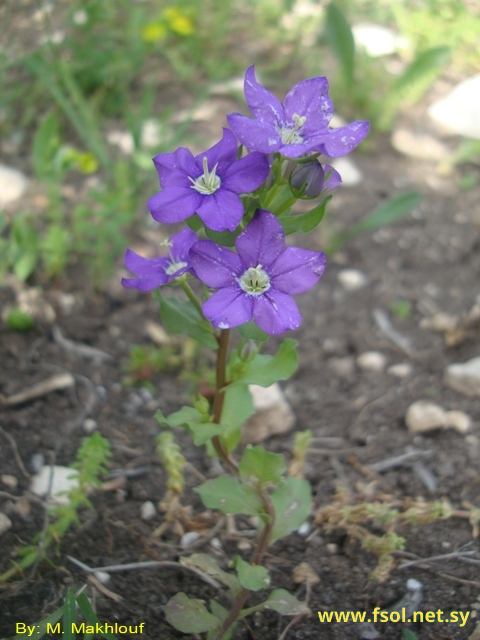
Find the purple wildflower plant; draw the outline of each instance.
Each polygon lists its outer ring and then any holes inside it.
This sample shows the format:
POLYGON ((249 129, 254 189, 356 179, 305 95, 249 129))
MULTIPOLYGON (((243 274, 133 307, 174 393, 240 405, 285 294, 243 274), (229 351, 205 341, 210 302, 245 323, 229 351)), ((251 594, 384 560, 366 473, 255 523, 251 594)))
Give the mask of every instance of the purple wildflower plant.
POLYGON ((266 210, 257 210, 253 218, 235 241, 236 253, 209 240, 199 240, 190 251, 191 263, 198 278, 207 286, 217 289, 203 305, 203 313, 217 329, 225 329, 237 326, 253 320, 267 334, 276 335, 298 327, 301 322, 301 315, 292 295, 304 293, 320 280, 326 265, 326 258, 322 252, 315 252, 297 247, 285 247, 285 235, 282 227, 276 216, 266 210))
POLYGON ((188 271, 192 271, 189 253, 192 246, 197 240, 196 234, 190 228, 185 228, 177 234, 171 237, 167 242, 169 249, 169 256, 159 257, 151 259, 145 258, 131 250, 127 250, 124 261, 127 268, 138 277, 135 278, 122 278, 122 286, 128 289, 136 288, 141 291, 149 291, 171 282, 188 271))
POLYGON ((224 127, 222 139, 208 150, 194 157, 189 149, 182 147, 171 153, 158 154, 154 159, 162 190, 150 199, 148 205, 154 219, 163 223, 175 223, 183 221, 197 213, 205 226, 214 231, 234 231, 242 219, 244 212, 243 204, 239 196, 254 191, 262 185, 268 175, 269 169, 268 161, 262 153, 253 152, 237 160, 237 141, 233 133, 224 127))
POLYGON ((369 130, 369 122, 359 121, 334 129, 328 127, 334 112, 333 104, 328 93, 329 84, 325 77, 315 77, 299 82, 286 95, 283 104, 270 92, 256 81, 253 65, 246 70, 244 88, 246 101, 255 119, 250 118, 237 113, 231 114, 227 117, 229 125, 241 143, 250 150, 270 154, 276 151, 288 158, 297 158, 306 154, 321 153, 332 158, 348 155, 365 137, 369 130))

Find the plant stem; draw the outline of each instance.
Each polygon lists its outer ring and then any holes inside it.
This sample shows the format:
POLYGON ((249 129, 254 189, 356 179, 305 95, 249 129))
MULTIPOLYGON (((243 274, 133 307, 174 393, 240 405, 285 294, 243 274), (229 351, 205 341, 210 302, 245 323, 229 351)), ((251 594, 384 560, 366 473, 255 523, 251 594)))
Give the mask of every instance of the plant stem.
MULTIPOLYGON (((230 329, 223 329, 217 339, 218 343, 216 366, 216 386, 213 407, 213 422, 217 424, 221 423, 222 414, 225 395, 224 388, 227 384, 226 373, 230 332, 230 329)), ((212 443, 219 458, 230 470, 236 477, 238 474, 238 468, 236 463, 230 457, 226 449, 219 436, 212 437, 212 443)))
MULTIPOLYGON (((263 529, 250 564, 256 565, 260 565, 269 543, 275 520, 275 514, 274 509, 267 491, 261 490, 259 494, 264 506, 268 519, 263 529)), ((228 615, 223 622, 222 626, 215 636, 213 640, 221 640, 230 627, 237 619, 245 603, 250 592, 249 589, 243 588, 237 596, 228 615)))
POLYGON ((190 301, 195 307, 201 317, 204 318, 201 304, 194 292, 188 283, 184 280, 180 278, 179 282, 183 290, 190 301))

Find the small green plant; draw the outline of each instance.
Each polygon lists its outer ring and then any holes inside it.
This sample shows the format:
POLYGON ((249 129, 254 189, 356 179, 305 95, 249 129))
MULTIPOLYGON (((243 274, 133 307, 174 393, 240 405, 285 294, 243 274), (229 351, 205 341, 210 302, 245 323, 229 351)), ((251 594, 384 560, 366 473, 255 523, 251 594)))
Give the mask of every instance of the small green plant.
POLYGON ((100 486, 99 476, 106 473, 108 462, 111 456, 109 441, 96 432, 90 436, 84 439, 76 454, 76 460, 71 466, 75 471, 76 484, 68 493, 68 503, 51 506, 48 510, 48 525, 43 533, 39 533, 36 538, 35 544, 21 548, 18 552, 21 557, 20 561, 0 576, 0 583, 8 580, 14 575, 49 557, 48 553, 50 548, 54 543, 58 544, 67 531, 75 524, 79 524, 78 511, 84 507, 93 508, 88 496, 92 488, 100 486))
POLYGON ((391 303, 390 308, 392 314, 400 320, 407 320, 411 317, 412 313, 412 303, 408 299, 401 298, 391 303))

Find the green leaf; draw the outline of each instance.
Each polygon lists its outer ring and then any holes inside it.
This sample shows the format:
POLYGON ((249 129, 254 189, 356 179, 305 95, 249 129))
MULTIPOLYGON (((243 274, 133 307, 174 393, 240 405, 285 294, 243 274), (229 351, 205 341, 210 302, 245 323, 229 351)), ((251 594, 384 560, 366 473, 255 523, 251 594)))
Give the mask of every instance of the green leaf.
MULTIPOLYGON (((211 612, 215 616, 223 623, 229 612, 227 609, 222 606, 217 602, 212 599, 209 601, 211 612)), ((221 640, 230 640, 235 629, 237 623, 233 623, 229 628, 227 632, 223 635, 221 640)), ((216 630, 214 629, 208 631, 207 640, 213 640, 216 634, 216 630)))
POLYGON ((29 330, 34 327, 35 322, 33 317, 28 313, 18 308, 12 308, 8 313, 6 320, 7 327, 11 330, 20 332, 24 332, 29 330))
POLYGON ((330 242, 326 253, 331 255, 347 242, 359 235, 366 232, 371 232, 381 227, 386 226, 403 218, 419 205, 421 201, 421 195, 417 192, 408 192, 392 198, 382 204, 373 211, 365 218, 357 224, 345 231, 341 232, 333 237, 330 242))
POLYGON ((179 592, 169 600, 164 610, 166 619, 172 626, 183 633, 187 633, 191 634, 204 632, 219 626, 220 620, 208 612, 203 602, 197 599, 190 599, 184 592, 179 592))
POLYGON ((65 598, 63 620, 63 635, 66 640, 74 640, 76 637, 76 633, 72 627, 72 623, 76 622, 76 600, 74 591, 71 588, 67 593, 65 598))
POLYGON ((272 609, 283 615, 297 615, 310 613, 310 610, 306 604, 298 600, 290 593, 284 589, 274 589, 264 604, 265 608, 272 609))
POLYGON ((264 355, 258 355, 244 367, 242 372, 237 379, 230 383, 227 388, 233 387, 239 384, 256 384, 264 387, 268 387, 279 380, 288 379, 295 371, 298 365, 298 358, 296 351, 297 341, 288 337, 282 343, 274 356, 264 355))
POLYGON ((249 340, 254 340, 259 342, 263 342, 268 341, 269 335, 264 332, 257 326, 253 320, 245 324, 238 326, 237 329, 239 333, 244 339, 249 340))
POLYGON ((407 68, 403 74, 398 78, 393 87, 394 92, 402 93, 412 88, 412 86, 424 81, 432 78, 432 76, 438 74, 447 61, 450 55, 450 48, 446 46, 439 46, 420 52, 413 61, 407 68))
POLYGON ((332 196, 328 196, 326 199, 310 210, 301 214, 284 214, 278 217, 286 235, 288 235, 294 232, 308 233, 317 227, 324 217, 327 203, 331 200, 332 196))
POLYGON ((352 84, 354 73, 355 51, 355 44, 353 34, 350 25, 342 11, 332 2, 327 6, 324 31, 326 43, 339 62, 341 67, 344 79, 347 85, 352 84))
POLYGON ((170 333, 177 334, 185 334, 193 338, 203 345, 211 349, 217 349, 218 345, 213 333, 213 329, 209 323, 201 317, 197 310, 191 302, 177 299, 172 297, 166 297, 157 290, 156 296, 160 304, 160 311, 163 322, 166 328, 170 333))
POLYGON ((286 468, 284 457, 282 454, 275 454, 266 450, 260 446, 254 446, 249 445, 245 450, 243 455, 239 464, 239 470, 241 478, 246 481, 251 476, 258 479, 261 485, 274 484, 278 484, 281 480, 286 468))
POLYGON ((270 540, 271 542, 286 536, 301 526, 306 520, 311 512, 311 490, 310 485, 306 480, 293 477, 288 477, 281 483, 270 496, 275 512, 275 520, 270 540))
POLYGON ((241 229, 239 226, 236 231, 232 232, 224 231, 226 232, 217 232, 205 227, 205 232, 208 238, 216 243, 220 245, 229 247, 233 247, 235 243, 237 237, 241 231, 241 229))
POLYGON ((240 582, 235 575, 228 573, 221 569, 216 560, 207 554, 193 554, 192 556, 180 558, 180 563, 186 566, 195 568, 200 570, 206 574, 217 580, 229 588, 235 596, 240 592, 241 588, 240 582))
POLYGON ((194 489, 201 497, 205 505, 209 508, 218 509, 227 514, 235 514, 257 515, 262 512, 263 506, 259 496, 253 491, 242 485, 235 479, 231 477, 225 476, 209 480, 198 487, 194 489))
MULTIPOLYGON (((82 593, 75 597, 79 608, 86 620, 89 626, 95 626, 99 621, 99 620, 92 608, 92 607, 88 598, 84 593, 82 593)), ((109 640, 117 640, 116 636, 109 632, 99 633, 100 636, 109 640)))
POLYGON ((270 583, 269 573, 265 567, 258 565, 252 565, 245 561, 239 556, 237 556, 234 561, 234 565, 237 571, 238 579, 242 587, 251 591, 258 591, 267 588, 270 583))
POLYGON ((50 113, 43 119, 34 136, 32 151, 32 156, 34 171, 39 180, 44 180, 53 176, 53 158, 60 146, 59 123, 57 117, 54 113, 50 113))
POLYGON ((235 428, 241 426, 255 411, 251 394, 247 384, 239 384, 233 387, 230 386, 226 388, 221 420, 222 424, 230 428, 235 428))
POLYGON ((181 427, 186 429, 191 433, 196 446, 201 446, 210 440, 213 436, 218 435, 225 431, 225 426, 206 421, 205 416, 196 409, 188 406, 184 406, 178 411, 171 414, 166 418, 160 410, 157 410, 155 417, 160 424, 171 427, 181 427))

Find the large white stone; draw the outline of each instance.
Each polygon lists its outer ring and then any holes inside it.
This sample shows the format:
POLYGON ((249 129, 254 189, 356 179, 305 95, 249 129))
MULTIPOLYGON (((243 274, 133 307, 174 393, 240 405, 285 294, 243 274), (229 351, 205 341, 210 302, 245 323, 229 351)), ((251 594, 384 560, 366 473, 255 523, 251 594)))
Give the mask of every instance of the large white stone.
POLYGON ((354 25, 352 29, 356 45, 360 48, 364 49, 371 57, 379 57, 392 54, 408 45, 408 41, 404 38, 395 34, 393 31, 381 25, 366 23, 354 25))
POLYGON ((23 195, 28 185, 28 181, 26 177, 23 173, 16 169, 0 164, 0 207, 5 206, 18 199, 23 195))
POLYGON ((446 413, 442 407, 432 402, 425 400, 421 400, 410 405, 406 412, 405 419, 406 424, 410 432, 415 433, 421 433, 430 431, 439 428, 444 428, 447 423, 447 418, 446 413))
POLYGON ((362 271, 354 269, 344 269, 338 273, 337 278, 342 287, 347 291, 351 292, 359 290, 367 286, 368 282, 368 278, 362 271))
POLYGON ((252 395, 253 404, 256 412, 245 424, 242 431, 242 440, 243 444, 256 444, 273 435, 277 435, 285 433, 294 427, 295 417, 289 404, 285 398, 279 385, 276 383, 267 388, 257 385, 250 385, 249 389, 252 395))
POLYGON ((359 184, 363 178, 363 174, 355 162, 349 158, 342 157, 332 161, 331 165, 338 171, 342 179, 342 185, 347 186, 353 186, 359 184))
POLYGON ((441 129, 447 133, 461 135, 468 138, 473 138, 480 139, 480 74, 471 77, 461 82, 449 93, 443 98, 433 103, 428 110, 429 115, 435 123, 441 127, 441 129))
POLYGON ((444 380, 447 385, 465 395, 471 397, 476 396, 480 396, 480 357, 476 357, 464 363, 455 363, 448 366, 445 371, 444 380))
MULTIPOLYGON (((78 471, 69 467, 55 465, 53 468, 53 475, 50 496, 51 502, 58 504, 65 505, 69 504, 68 494, 70 490, 79 486, 78 479, 78 471)), ((35 494, 42 497, 46 496, 49 488, 51 469, 50 465, 44 465, 38 474, 34 475, 31 482, 30 490, 35 494)))

